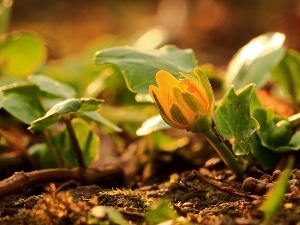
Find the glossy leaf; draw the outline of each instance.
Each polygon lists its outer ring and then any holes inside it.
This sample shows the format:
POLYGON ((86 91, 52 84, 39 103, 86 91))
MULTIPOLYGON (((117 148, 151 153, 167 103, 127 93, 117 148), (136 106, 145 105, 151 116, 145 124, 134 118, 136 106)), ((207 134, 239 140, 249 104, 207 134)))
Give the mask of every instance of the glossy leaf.
POLYGON ((9 94, 4 96, 3 107, 6 111, 18 119, 26 124, 30 124, 31 121, 35 120, 41 116, 44 112, 44 111, 42 107, 39 102, 38 100, 33 97, 31 97, 15 93, 11 93, 9 94))
POLYGON ((275 215, 280 206, 285 193, 286 193, 287 187, 288 182, 291 174, 295 159, 294 160, 294 156, 291 155, 288 159, 288 164, 286 169, 280 175, 276 181, 274 187, 269 190, 267 194, 265 199, 266 199, 262 204, 259 209, 262 210, 265 216, 264 221, 264 225, 267 225, 271 224, 273 216, 275 215))
POLYGON ((37 34, 26 32, 15 32, 9 35, 8 35, 0 41, 0 62, 1 68, 5 75, 23 77, 35 72, 46 60, 46 45, 42 39, 37 34))
POLYGON ((99 123, 111 128, 112 129, 117 132, 121 132, 123 130, 116 125, 110 121, 105 118, 100 114, 96 111, 85 111, 87 112, 83 112, 82 114, 90 119, 91 119, 99 123))
MULTIPOLYGON (((89 124, 88 124, 83 120, 79 118, 74 118, 71 122, 73 128, 83 155, 84 160, 87 166, 88 166, 99 157, 99 153, 100 141, 99 137, 93 132, 89 124)), ((53 146, 57 149, 60 156, 64 161, 64 165, 67 167, 74 167, 78 166, 77 158, 72 144, 70 140, 69 134, 65 128, 55 135, 51 141, 52 141, 53 146)))
POLYGON ((100 139, 92 130, 88 123, 83 120, 79 118, 76 118, 72 120, 72 125, 76 136, 79 143, 80 149, 82 150, 84 159, 86 165, 89 165, 99 157, 100 139))
POLYGON ((272 150, 272 151, 282 153, 282 152, 297 151, 300 149, 300 132, 298 131, 294 133, 291 126, 290 122, 281 119, 274 114, 272 109, 263 109, 261 108, 254 111, 254 116, 260 124, 261 128, 257 133, 257 134, 260 139, 262 146, 272 150))
POLYGON ((28 153, 34 157, 37 161, 39 164, 39 168, 42 169, 54 168, 56 167, 56 163, 53 156, 52 155, 47 146, 45 143, 40 143, 32 146, 28 149, 28 153))
POLYGON ((94 59, 96 65, 108 64, 107 63, 116 65, 123 74, 127 85, 130 90, 134 92, 148 93, 149 84, 156 84, 155 77, 156 72, 163 69, 169 72, 178 78, 180 77, 179 72, 189 73, 193 71, 197 64, 193 51, 190 49, 181 50, 174 46, 168 45, 156 50, 151 50, 147 51, 129 47, 119 47, 111 48, 96 52, 94 59))
POLYGON ((1 91, 6 95, 12 93, 14 93, 27 96, 32 97, 32 93, 34 93, 36 98, 40 93, 38 87, 30 82, 26 81, 20 81, 22 82, 17 82, 13 83, 3 86, 0 87, 0 91, 1 91))
POLYGON ((254 117, 250 116, 249 107, 252 94, 255 86, 254 84, 250 84, 236 93, 233 87, 227 92, 216 111, 215 118, 215 123, 217 128, 220 135, 229 140, 233 142, 233 151, 235 155, 244 155, 248 154, 250 149, 249 142, 249 138, 255 131, 259 129, 259 124, 254 117))
POLYGON ((147 224, 156 224, 170 220, 174 220, 178 217, 175 211, 169 206, 169 202, 165 200, 161 203, 154 209, 150 210, 146 215, 146 218, 147 224))
POLYGON ((263 169, 265 171, 269 171, 273 170, 279 161, 280 157, 281 156, 277 153, 267 148, 262 145, 260 139, 257 134, 257 132, 250 137, 250 142, 251 152, 256 159, 259 163, 259 164, 263 169))
POLYGON ((79 99, 71 98, 73 99, 68 99, 57 104, 50 109, 45 115, 45 116, 31 122, 31 126, 28 129, 34 132, 34 131, 41 130, 51 125, 57 121, 63 116, 70 113, 89 111, 93 111, 96 110, 103 101, 98 99, 87 98, 83 98, 79 99))
POLYGON ((111 207, 103 206, 97 206, 93 208, 92 208, 90 212, 91 216, 95 218, 99 218, 102 221, 104 217, 108 217, 110 221, 111 221, 115 224, 122 225, 130 225, 131 223, 124 219, 121 213, 117 210, 111 207))
POLYGON ((238 89, 242 88, 250 83, 255 83, 257 88, 264 86, 269 79, 270 76, 273 69, 276 67, 283 57, 285 52, 283 45, 285 38, 284 34, 278 33, 267 33, 257 37, 253 39, 246 45, 240 49, 232 59, 229 64, 229 66, 225 76, 226 82, 225 86, 229 89, 232 84, 238 89))
POLYGON ((40 90, 50 94, 56 96, 64 98, 71 98, 75 96, 76 94, 75 90, 70 86, 65 84, 60 83, 57 81, 45 76, 39 75, 29 76, 28 80, 36 85, 40 90))
POLYGON ((300 88, 299 90, 300 82, 299 74, 300 68, 300 54, 297 52, 292 50, 288 50, 280 63, 276 68, 273 73, 272 77, 277 84, 293 99, 295 103, 300 101, 300 88))
POLYGON ((164 129, 169 128, 170 128, 170 125, 169 125, 164 121, 160 115, 159 115, 152 117, 146 120, 142 125, 136 132, 137 135, 140 136, 146 135, 155 131, 164 129))

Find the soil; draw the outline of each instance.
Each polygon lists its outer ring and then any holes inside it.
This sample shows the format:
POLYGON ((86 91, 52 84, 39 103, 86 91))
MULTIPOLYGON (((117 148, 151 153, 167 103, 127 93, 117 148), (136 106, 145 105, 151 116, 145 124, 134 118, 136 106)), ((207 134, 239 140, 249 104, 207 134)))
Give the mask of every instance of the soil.
MULTIPOLYGON (((144 182, 137 176, 130 184, 119 182, 113 186, 105 184, 101 185, 79 183, 75 181, 48 183, 33 186, 26 192, 20 192, 0 199, 0 224, 37 224, 41 225, 60 224, 91 224, 89 213, 95 206, 110 206, 118 210, 124 218, 134 224, 145 224, 145 215, 150 210, 153 203, 165 199, 170 200, 170 205, 178 215, 184 217, 193 224, 252 225, 262 224, 264 219, 263 213, 258 209, 269 186, 274 182, 278 170, 267 175, 254 167, 240 177, 235 176, 223 166, 202 167, 192 166, 181 158, 170 164, 162 163, 159 173, 155 174, 144 182), (202 176, 196 175, 195 170, 202 176)), ((297 7, 287 1, 282 3, 291 5, 292 10, 272 1, 266 5, 256 4, 238 3, 235 1, 206 3, 209 10, 199 11, 204 1, 200 1, 196 5, 192 4, 188 6, 189 14, 181 29, 171 29, 180 31, 180 35, 171 32, 170 42, 182 48, 194 48, 200 64, 209 62, 218 66, 226 65, 233 54, 244 44, 252 38, 262 33, 274 30, 284 32, 287 36, 287 46, 299 50, 299 19, 297 7), (224 18, 230 18, 224 25, 224 20, 210 17, 221 12, 224 18), (282 23, 273 25, 275 20, 273 15, 280 16, 278 20, 282 23), (268 19, 263 16, 267 11, 272 16, 268 19), (206 22, 223 21, 208 26, 206 22), (254 23, 253 12, 256 18, 258 22, 254 23)), ((49 54, 49 59, 58 59, 68 54, 81 51, 84 43, 99 36, 99 33, 119 35, 121 30, 125 36, 142 28, 154 26, 153 22, 160 15, 154 15, 155 7, 146 5, 145 9, 140 6, 137 1, 124 1, 108 1, 108 5, 95 6, 90 4, 97 1, 61 1, 60 5, 54 4, 50 1, 34 1, 27 0, 27 2, 36 2, 40 4, 25 4, 20 1, 15 1, 10 31, 22 29, 36 31, 46 38, 49 54), (123 18, 116 17, 115 9, 130 13, 119 13, 123 18), (141 19, 141 14, 146 15, 150 20, 141 19), (123 11, 121 2, 126 5, 123 11), (38 24, 37 19, 44 22, 38 24), (57 26, 58 20, 61 26, 57 26)), ((274 218, 272 224, 279 225, 300 225, 300 170, 294 170, 289 183, 288 192, 274 218)), ((115 160, 111 150, 116 148, 107 146, 102 148, 101 161, 101 165, 115 160)), ((130 160, 123 164, 125 174, 141 174, 127 170, 137 170, 130 159, 138 153, 134 152, 126 157, 130 160)), ((282 109, 278 113, 292 114, 278 102, 269 102, 265 95, 261 95, 265 104, 274 105, 276 109, 282 109)), ((107 217, 103 217, 97 224, 113 224, 107 217)), ((162 16, 168 11, 172 14, 171 7, 166 7, 167 11, 161 11, 162 16)), ((105 139, 101 137, 101 143, 109 143, 105 139)), ((206 155, 200 159, 208 159, 212 155, 206 155)), ((147 1, 152 4, 159 1, 147 1)), ((204 162, 196 162, 202 166, 204 162)), ((13 167, 16 171, 20 169, 13 167)))
MULTIPOLYGON (((169 180, 145 185, 137 183, 130 188, 121 187, 115 188, 106 188, 96 185, 82 185, 76 182, 50 184, 37 186, 27 193, 11 195, 0 200, 0 224, 88 224, 88 212, 97 205, 110 206, 119 210, 125 219, 134 224, 145 224, 145 215, 150 209, 152 203, 164 199, 168 199, 172 208, 181 216, 196 224, 221 224, 226 225, 233 224, 244 225, 249 224, 254 225, 263 223, 263 213, 258 209, 266 190, 258 185, 246 185, 250 178, 258 183, 270 184, 278 176, 278 170, 269 175, 254 167, 241 177, 237 177, 230 171, 223 168, 218 170, 203 168, 198 169, 199 177, 195 171, 185 171, 179 174, 175 173, 171 175, 169 180)), ((284 201, 273 220, 273 224, 299 224, 300 218, 300 197, 299 192, 300 184, 299 180, 300 170, 294 170, 289 183, 289 191, 285 196, 284 201)), ((105 222, 97 224, 115 224, 103 218, 105 222)))

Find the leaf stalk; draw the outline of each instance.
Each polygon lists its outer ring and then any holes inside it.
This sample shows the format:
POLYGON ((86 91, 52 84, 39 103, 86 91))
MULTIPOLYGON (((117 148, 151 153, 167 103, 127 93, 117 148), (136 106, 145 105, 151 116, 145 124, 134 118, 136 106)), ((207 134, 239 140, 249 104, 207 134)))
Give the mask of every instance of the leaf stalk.
POLYGON ((72 126, 71 121, 71 116, 68 114, 63 116, 63 120, 65 124, 70 137, 71 144, 72 144, 77 158, 79 167, 86 168, 83 155, 77 138, 75 134, 75 132, 72 126))
POLYGON ((215 133, 212 129, 209 129, 209 130, 203 133, 204 134, 206 138, 214 148, 222 159, 226 165, 234 174, 238 175, 242 173, 243 171, 240 166, 237 159, 233 154, 231 151, 225 144, 215 133))

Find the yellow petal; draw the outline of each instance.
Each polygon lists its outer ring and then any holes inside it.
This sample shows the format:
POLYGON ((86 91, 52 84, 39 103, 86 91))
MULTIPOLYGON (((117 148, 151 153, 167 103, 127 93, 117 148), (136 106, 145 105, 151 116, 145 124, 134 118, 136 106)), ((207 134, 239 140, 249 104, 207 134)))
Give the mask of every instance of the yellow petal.
POLYGON ((190 125, 188 118, 186 117, 180 107, 176 104, 172 104, 170 111, 172 118, 174 121, 178 122, 183 129, 188 129, 190 125))
POLYGON ((197 95, 201 103, 204 107, 202 108, 205 109, 207 113, 212 114, 214 107, 214 103, 215 101, 213 91, 211 87, 210 83, 208 79, 205 75, 199 68, 195 68, 193 72, 190 74, 181 74, 186 77, 185 78, 184 82, 180 85, 184 86, 181 88, 187 88, 187 92, 188 91, 197 95))
POLYGON ((185 115, 188 118, 193 118, 197 112, 194 111, 187 103, 184 98, 182 90, 178 87, 174 87, 169 95, 172 96, 173 94, 174 103, 177 103, 181 110, 185 115))
POLYGON ((206 91, 210 103, 210 111, 212 112, 214 108, 214 106, 215 100, 213 91, 210 83, 208 79, 205 74, 201 71, 201 69, 197 67, 197 68, 194 69, 194 73, 198 78, 203 87, 206 91))
POLYGON ((160 89, 155 86, 151 85, 149 87, 149 91, 150 95, 155 102, 159 109, 160 113, 162 117, 169 125, 178 128, 182 128, 180 127, 182 126, 172 119, 172 117, 170 113, 170 106, 167 101, 168 101, 167 96, 162 93, 160 89))
POLYGON ((171 88, 175 86, 178 86, 178 81, 173 75, 166 71, 162 70, 161 70, 156 73, 156 81, 158 85, 159 88, 165 93, 169 93, 171 88))

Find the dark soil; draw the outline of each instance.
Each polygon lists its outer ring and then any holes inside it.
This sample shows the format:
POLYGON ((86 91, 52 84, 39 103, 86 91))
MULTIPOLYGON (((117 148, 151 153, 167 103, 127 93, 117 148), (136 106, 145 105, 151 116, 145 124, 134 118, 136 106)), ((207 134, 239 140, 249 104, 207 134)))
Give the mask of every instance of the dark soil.
MULTIPOLYGON (((87 214, 95 205, 111 206, 119 210, 125 218, 135 224, 144 224, 145 213, 150 210, 150 205, 154 202, 161 199, 169 199, 173 208, 175 209, 178 215, 187 218, 192 222, 196 224, 240 224, 252 224, 250 225, 262 224, 263 220, 263 213, 258 209, 266 190, 261 190, 254 185, 251 192, 246 192, 245 189, 249 189, 249 185, 245 188, 242 187, 244 179, 235 177, 230 171, 222 169, 220 170, 209 170, 203 167, 199 170, 203 179, 201 179, 192 171, 186 171, 180 174, 173 174, 168 181, 166 181, 145 186, 141 185, 135 188, 125 188, 105 189, 99 186, 94 185, 82 186, 78 183, 74 182, 70 182, 62 184, 52 184, 32 189, 33 192, 27 194, 7 196, 0 201, 0 220, 1 224, 87 224, 88 218, 87 214)), ((300 218, 300 202, 299 191, 300 185, 299 178, 300 170, 294 170, 289 185, 289 192, 285 196, 284 201, 277 213, 272 224, 299 224, 300 218)), ((272 175, 265 174, 254 168, 249 171, 244 177, 251 177, 260 183, 266 182, 273 183, 272 179, 276 177, 276 172, 272 175)))

